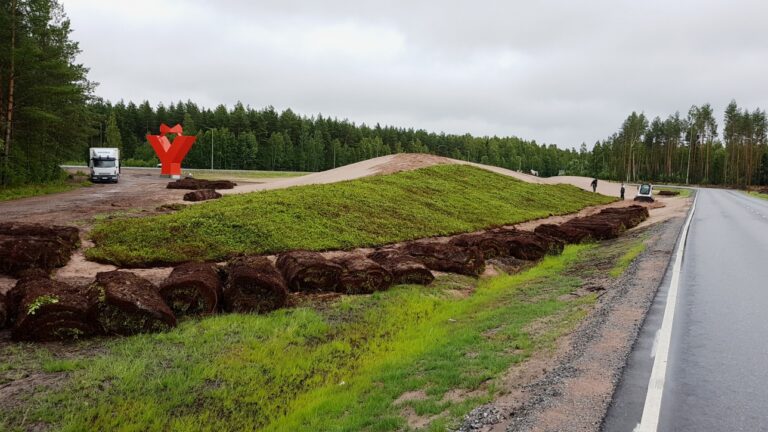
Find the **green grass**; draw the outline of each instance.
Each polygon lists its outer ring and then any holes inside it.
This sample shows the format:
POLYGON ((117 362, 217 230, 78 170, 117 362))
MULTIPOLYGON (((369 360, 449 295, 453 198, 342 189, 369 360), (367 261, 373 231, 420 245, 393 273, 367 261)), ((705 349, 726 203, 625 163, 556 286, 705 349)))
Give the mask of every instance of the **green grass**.
MULTIPOLYGON (((241 170, 219 170, 182 168, 183 174, 192 173, 194 177, 198 178, 211 179, 230 178, 253 179, 279 178, 294 177, 302 176, 310 173, 307 172, 279 171, 241 170)), ((157 162, 128 159, 122 161, 121 167, 125 168, 157 168, 157 162)), ((61 165, 88 168, 87 162, 81 161, 66 161, 61 165)))
POLYGON ((691 196, 692 192, 693 191, 689 188, 678 188, 668 187, 658 186, 654 186, 654 190, 657 194, 659 190, 666 190, 680 192, 678 193, 680 194, 676 196, 679 197, 686 198, 691 196))
POLYGON ((614 278, 616 278, 622 275, 633 261, 646 249, 646 245, 642 240, 638 240, 636 244, 635 244, 621 256, 613 268, 609 271, 609 275, 614 278))
POLYGON ((184 169, 183 174, 190 173, 196 178, 207 179, 219 179, 223 178, 240 179, 257 179, 280 178, 297 177, 309 174, 304 172, 278 171, 261 171, 239 170, 210 170, 184 169))
POLYGON ((768 194, 765 194, 754 191, 748 191, 747 193, 752 196, 755 197, 763 199, 768 200, 768 194))
POLYGON ((66 383, 36 389, 19 405, 7 405, 0 419, 0 429, 19 430, 21 423, 53 425, 56 430, 227 431, 253 430, 278 431, 379 431, 408 430, 402 411, 406 406, 422 417, 440 416, 428 428, 437 431, 454 426, 470 409, 499 395, 499 379, 508 368, 536 353, 553 349, 558 338, 575 327, 596 300, 594 293, 574 300, 564 295, 577 289, 583 281, 576 269, 594 269, 594 259, 610 264, 629 247, 614 248, 606 261, 595 245, 568 246, 561 256, 549 257, 526 272, 480 280, 457 276, 441 277, 431 287, 401 286, 374 295, 346 297, 321 309, 299 308, 284 310, 265 315, 228 314, 198 320, 188 319, 167 333, 77 343, 56 356, 44 345, 7 344, 0 349, 0 375, 23 376, 27 374, 66 372, 66 383), (396 406, 392 403, 404 392, 422 390, 427 398, 396 406), (444 400, 447 391, 459 389, 474 393, 462 400, 444 400))
POLYGON ((64 192, 82 187, 86 187, 91 185, 89 181, 71 182, 64 182, 58 182, 42 184, 38 184, 10 187, 0 187, 0 202, 42 195, 64 192))
POLYGON ((97 223, 91 234, 96 246, 86 252, 89 259, 128 266, 181 262, 191 260, 221 260, 234 255, 269 253, 295 249, 326 250, 381 245, 404 240, 464 232, 577 211, 587 206, 612 202, 614 198, 591 193, 569 185, 542 185, 528 183, 477 168, 460 165, 443 165, 407 172, 324 185, 314 185, 228 196, 216 201, 188 207, 172 214, 97 223))

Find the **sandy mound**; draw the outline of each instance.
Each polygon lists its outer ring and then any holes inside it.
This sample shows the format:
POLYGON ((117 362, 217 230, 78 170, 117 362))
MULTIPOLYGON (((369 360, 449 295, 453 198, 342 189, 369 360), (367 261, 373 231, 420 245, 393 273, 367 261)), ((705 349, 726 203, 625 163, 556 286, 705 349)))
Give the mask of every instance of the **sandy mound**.
MULTIPOLYGON (((531 183, 550 184, 556 184, 561 183, 574 185, 585 190, 591 190, 591 185, 592 178, 572 176, 560 176, 543 178, 520 172, 503 168, 458 160, 429 154, 423 154, 402 153, 379 157, 329 170, 302 176, 264 183, 243 184, 231 190, 219 191, 224 194, 233 194, 314 184, 327 184, 381 174, 388 174, 444 164, 458 164, 469 165, 531 183)), ((606 195, 619 196, 620 184, 599 180, 597 192, 606 195)), ((627 199, 631 199, 634 195, 634 188, 627 187, 626 192, 627 199)))

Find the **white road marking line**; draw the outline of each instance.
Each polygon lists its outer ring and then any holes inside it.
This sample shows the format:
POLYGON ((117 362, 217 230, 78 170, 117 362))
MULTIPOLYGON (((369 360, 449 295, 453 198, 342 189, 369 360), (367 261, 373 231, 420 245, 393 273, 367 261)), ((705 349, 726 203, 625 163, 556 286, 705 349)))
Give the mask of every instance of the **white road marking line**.
POLYGON ((662 323, 656 335, 658 343, 655 348, 656 353, 645 401, 641 423, 635 428, 635 432, 657 432, 663 392, 665 382, 672 329, 677 299, 683 255, 688 233, 696 205, 698 195, 694 200, 693 204, 683 229, 679 244, 676 251, 668 295, 662 323))

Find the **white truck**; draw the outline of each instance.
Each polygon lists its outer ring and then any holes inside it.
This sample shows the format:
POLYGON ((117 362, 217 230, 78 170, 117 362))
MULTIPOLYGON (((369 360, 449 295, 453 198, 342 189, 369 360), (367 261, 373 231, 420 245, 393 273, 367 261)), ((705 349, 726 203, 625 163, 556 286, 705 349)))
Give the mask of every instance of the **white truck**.
POLYGON ((118 183, 120 172, 119 148, 90 148, 89 166, 90 170, 90 178, 92 182, 98 182, 102 181, 118 183))

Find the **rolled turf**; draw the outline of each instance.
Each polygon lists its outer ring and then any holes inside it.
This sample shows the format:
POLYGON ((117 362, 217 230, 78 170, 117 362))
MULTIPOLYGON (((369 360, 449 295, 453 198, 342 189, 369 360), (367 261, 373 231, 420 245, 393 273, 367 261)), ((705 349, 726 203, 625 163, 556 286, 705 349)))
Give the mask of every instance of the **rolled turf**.
POLYGON ((342 270, 341 266, 327 259, 317 252, 301 251, 293 251, 280 254, 277 260, 277 266, 284 277, 289 290, 298 292, 317 291, 333 292, 337 290, 342 270))
POLYGON ((392 283, 392 274, 385 268, 376 262, 364 256, 356 254, 345 254, 332 260, 343 268, 339 280, 337 292, 347 294, 367 294, 388 289, 392 283))
POLYGON ((223 292, 224 304, 226 310, 230 312, 246 312, 263 313, 278 309, 286 305, 288 295, 288 291, 282 275, 268 258, 259 256, 235 258, 227 266, 227 277, 223 292))
POLYGON ((175 267, 171 274, 159 287, 159 293, 166 303, 177 316, 186 315, 196 315, 213 314, 218 310, 222 291, 222 285, 215 264, 191 262, 175 267))
POLYGON ((20 281, 15 289, 18 300, 15 312, 16 316, 12 334, 13 339, 21 341, 48 341, 73 339, 90 336, 95 331, 88 319, 88 301, 82 289, 60 282, 47 279, 38 278, 20 281))
POLYGON ((383 248, 370 254, 369 258, 377 262, 392 274, 393 284, 411 284, 428 285, 434 280, 434 276, 430 270, 421 262, 412 256, 406 254, 399 249, 383 248))
POLYGON ((161 331, 169 329, 176 325, 176 318, 155 287, 151 282, 132 273, 122 271, 98 272, 95 282, 89 287, 89 316, 99 331, 105 334, 130 335, 141 333, 148 333, 161 331))
POLYGON ((412 256, 420 261, 428 268, 432 270, 455 273, 474 276, 478 275, 484 270, 484 258, 480 249, 476 247, 459 247, 446 242, 428 241, 415 241, 405 243, 402 247, 405 253, 412 256))

